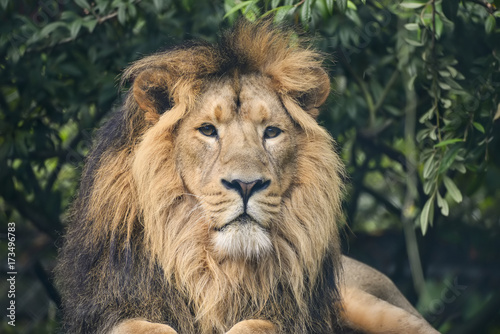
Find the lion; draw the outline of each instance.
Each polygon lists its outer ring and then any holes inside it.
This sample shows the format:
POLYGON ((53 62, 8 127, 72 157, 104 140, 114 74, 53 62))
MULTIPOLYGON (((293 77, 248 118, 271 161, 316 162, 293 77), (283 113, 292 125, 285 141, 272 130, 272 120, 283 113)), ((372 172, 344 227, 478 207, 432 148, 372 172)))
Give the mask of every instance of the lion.
POLYGON ((367 266, 341 255, 339 235, 344 169, 331 137, 317 122, 318 108, 325 102, 330 90, 330 82, 320 54, 308 47, 290 30, 263 21, 255 23, 240 22, 222 35, 218 44, 194 42, 138 60, 124 72, 123 81, 132 83, 123 105, 98 132, 96 142, 87 159, 56 270, 57 281, 63 295, 64 331, 69 333, 156 334, 191 333, 346 333, 352 331, 372 333, 436 333, 385 276, 367 266))

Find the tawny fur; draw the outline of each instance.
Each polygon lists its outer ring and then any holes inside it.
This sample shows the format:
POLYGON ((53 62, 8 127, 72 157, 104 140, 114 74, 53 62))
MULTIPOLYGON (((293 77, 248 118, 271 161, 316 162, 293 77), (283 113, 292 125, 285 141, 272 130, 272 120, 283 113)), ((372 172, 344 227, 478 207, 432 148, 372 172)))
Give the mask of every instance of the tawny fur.
MULTIPOLYGON (((181 333, 331 333, 343 323, 337 285, 341 259, 338 232, 342 191, 343 167, 330 136, 316 121, 317 109, 328 96, 329 82, 319 54, 302 45, 291 31, 274 28, 268 21, 255 24, 241 23, 223 36, 219 44, 196 43, 144 58, 125 70, 123 81, 133 83, 123 107, 103 129, 88 160, 57 270, 65 307, 66 331, 73 333, 107 333, 120 334, 136 332, 181 333), (223 224, 241 205, 237 192, 221 187, 221 178, 256 178, 270 180, 270 186, 253 197, 248 207, 258 219, 249 223, 259 228, 235 231, 256 237, 241 253, 227 240, 230 230, 222 230, 223 224), (205 119, 220 125, 221 133, 217 143, 198 132, 205 119), (273 143, 263 140, 263 129, 268 126, 283 126, 283 134, 273 143)), ((357 307, 347 303, 346 314, 356 316, 357 307)))

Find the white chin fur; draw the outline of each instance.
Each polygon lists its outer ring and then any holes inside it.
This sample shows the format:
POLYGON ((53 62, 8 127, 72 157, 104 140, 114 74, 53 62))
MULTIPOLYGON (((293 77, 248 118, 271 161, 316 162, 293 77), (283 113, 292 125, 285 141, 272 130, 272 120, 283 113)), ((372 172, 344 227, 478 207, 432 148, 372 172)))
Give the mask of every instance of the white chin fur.
POLYGON ((272 250, 272 245, 269 234, 264 228, 254 223, 246 223, 240 224, 236 223, 226 227, 221 231, 216 232, 213 240, 214 246, 216 251, 226 256, 233 258, 239 258, 256 259, 272 250))

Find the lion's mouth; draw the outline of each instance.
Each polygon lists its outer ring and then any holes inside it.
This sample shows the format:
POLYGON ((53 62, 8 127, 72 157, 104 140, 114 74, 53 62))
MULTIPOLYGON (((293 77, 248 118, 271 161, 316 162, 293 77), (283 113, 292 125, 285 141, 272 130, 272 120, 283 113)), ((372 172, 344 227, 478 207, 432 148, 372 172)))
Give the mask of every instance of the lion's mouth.
POLYGON ((272 245, 269 229, 263 226, 248 214, 243 214, 234 219, 220 228, 215 228, 216 233, 214 233, 212 241, 215 252, 224 257, 228 257, 234 259, 257 259, 265 254, 269 253, 273 246, 272 245))
POLYGON ((263 226, 257 221, 247 213, 244 213, 239 216, 233 220, 227 223, 220 227, 215 227, 214 230, 218 232, 222 232, 227 229, 231 226, 237 225, 241 225, 254 224, 260 227, 265 230, 267 230, 267 228, 263 226))

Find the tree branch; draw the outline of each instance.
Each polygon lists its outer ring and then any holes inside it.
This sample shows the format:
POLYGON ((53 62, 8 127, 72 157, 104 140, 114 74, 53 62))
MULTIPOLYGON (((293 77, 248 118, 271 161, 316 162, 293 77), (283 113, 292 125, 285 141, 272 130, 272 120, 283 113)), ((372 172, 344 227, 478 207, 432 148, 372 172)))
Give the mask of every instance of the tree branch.
POLYGON ((399 208, 382 195, 373 189, 370 188, 363 184, 361 186, 361 190, 367 193, 373 197, 379 202, 381 202, 386 208, 389 212, 399 217, 401 214, 401 209, 399 208))
POLYGON ((373 138, 369 138, 359 133, 356 139, 364 145, 363 146, 371 148, 374 151, 384 154, 392 160, 398 162, 402 166, 405 171, 407 171, 406 157, 400 152, 387 145, 377 143, 373 138))
POLYGON ((58 232, 62 230, 62 225, 59 219, 54 219, 48 220, 45 214, 41 212, 35 207, 30 203, 25 200, 17 191, 14 191, 13 198, 11 199, 4 196, 3 197, 6 203, 17 210, 21 215, 31 221, 35 227, 52 238, 54 240, 58 238, 59 236, 58 232))
MULTIPOLYGON (((75 37, 70 37, 63 39, 56 43, 51 45, 44 46, 37 48, 27 48, 25 52, 27 53, 32 52, 39 52, 49 48, 68 43, 73 41, 77 38, 75 37)), ((97 20, 97 24, 101 24, 109 20, 118 16, 118 11, 114 12, 102 17, 98 16, 95 15, 97 20)), ((136 0, 132 3, 136 4, 142 1, 143 0, 136 0)))
MULTIPOLYGON (((343 56, 339 58, 341 62, 352 76, 360 88, 363 93, 365 100, 367 104, 370 118, 370 126, 373 126, 375 122, 375 111, 376 111, 372 96, 371 95, 365 83, 355 72, 350 65, 344 58, 343 56)), ((340 51, 339 54, 343 54, 340 51)))
POLYGON ((477 4, 483 7, 487 10, 489 14, 492 14, 499 9, 496 8, 490 3, 486 1, 482 0, 467 0, 473 3, 477 4))
POLYGON ((33 267, 34 272, 37 277, 45 289, 48 295, 55 303, 58 309, 62 308, 61 296, 55 287, 52 280, 47 273, 38 259, 34 264, 33 267))
POLYGON ((374 107, 374 113, 376 113, 383 104, 389 92, 396 81, 399 75, 399 72, 396 68, 391 76, 391 77, 387 83, 383 92, 379 99, 374 107))

